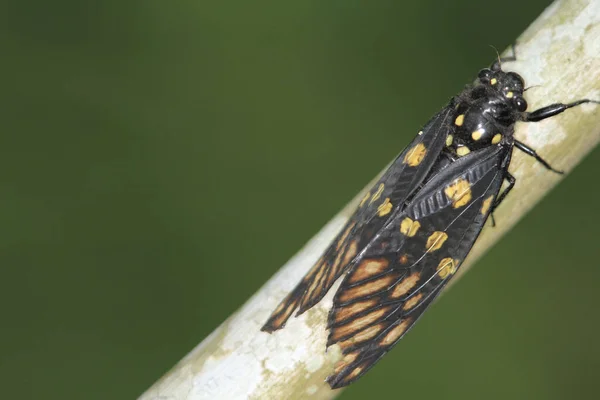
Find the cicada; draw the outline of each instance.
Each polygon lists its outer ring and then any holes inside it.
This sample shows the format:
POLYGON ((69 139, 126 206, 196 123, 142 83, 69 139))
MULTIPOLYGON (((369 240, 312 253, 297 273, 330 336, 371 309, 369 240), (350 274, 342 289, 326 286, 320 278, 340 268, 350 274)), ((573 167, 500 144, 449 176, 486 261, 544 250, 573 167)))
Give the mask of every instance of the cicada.
POLYGON ((599 102, 585 99, 566 104, 556 103, 528 112, 523 78, 515 72, 505 72, 502 68, 502 61, 512 61, 515 57, 496 61, 488 68, 482 69, 474 83, 467 86, 423 126, 411 143, 400 153, 361 201, 357 209, 315 265, 278 306, 261 329, 267 333, 282 329, 293 313, 300 315, 320 301, 339 277, 344 277, 335 295, 328 319, 329 334, 327 345, 339 344, 344 356, 327 380, 332 388, 345 386, 361 377, 406 334, 461 267, 482 230, 486 221, 511 191, 517 180, 508 172, 514 147, 532 157, 549 170, 559 173, 530 147, 514 137, 515 125, 520 122, 536 122, 552 117, 580 104, 599 102))

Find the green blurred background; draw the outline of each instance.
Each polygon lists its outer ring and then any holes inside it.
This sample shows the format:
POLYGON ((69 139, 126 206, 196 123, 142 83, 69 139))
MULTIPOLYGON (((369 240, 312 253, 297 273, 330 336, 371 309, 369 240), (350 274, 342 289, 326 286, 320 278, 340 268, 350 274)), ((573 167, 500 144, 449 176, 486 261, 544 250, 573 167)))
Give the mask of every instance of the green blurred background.
MULTIPOLYGON (((504 49, 549 5, 547 0, 484 2, 476 0, 366 1, 123 1, 40 0, 27 2, 5 1, 0 6, 3 89, 0 200, 1 266, 0 383, 4 399, 132 399, 139 395, 245 301, 404 146, 422 124, 496 55, 489 45, 504 49)), ((598 297, 598 169, 600 153, 595 151, 434 307, 405 340, 369 374, 342 394, 341 399, 382 398, 425 399, 565 399, 594 397, 600 372, 598 297)))

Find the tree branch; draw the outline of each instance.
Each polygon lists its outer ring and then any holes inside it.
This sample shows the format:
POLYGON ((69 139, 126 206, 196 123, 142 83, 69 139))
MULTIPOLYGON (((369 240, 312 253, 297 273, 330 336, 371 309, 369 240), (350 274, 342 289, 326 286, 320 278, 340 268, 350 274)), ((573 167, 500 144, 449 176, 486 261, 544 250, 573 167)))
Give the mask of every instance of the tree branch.
MULTIPOLYGON (((305 398, 332 399, 341 391, 330 389, 324 380, 340 357, 339 349, 335 345, 326 352, 326 319, 337 284, 320 303, 299 317, 291 319, 285 328, 272 334, 260 332, 260 328, 283 297, 297 284, 348 219, 363 194, 361 193, 331 221, 239 310, 226 321, 139 398, 144 400, 157 399, 297 399, 305 398)), ((517 41, 517 61, 503 67, 521 74, 530 86, 540 85, 526 92, 531 110, 558 101, 566 102, 583 98, 600 99, 600 1, 565 1, 556 1, 528 29, 517 41)), ((518 124, 516 137, 535 148, 557 167, 568 172, 600 141, 600 108, 596 105, 584 105, 554 118, 538 123, 518 124)), ((562 177, 545 170, 530 157, 516 150, 510 169, 518 182, 514 190, 495 214, 499 226, 485 229, 460 271, 460 276, 553 187, 562 177)))

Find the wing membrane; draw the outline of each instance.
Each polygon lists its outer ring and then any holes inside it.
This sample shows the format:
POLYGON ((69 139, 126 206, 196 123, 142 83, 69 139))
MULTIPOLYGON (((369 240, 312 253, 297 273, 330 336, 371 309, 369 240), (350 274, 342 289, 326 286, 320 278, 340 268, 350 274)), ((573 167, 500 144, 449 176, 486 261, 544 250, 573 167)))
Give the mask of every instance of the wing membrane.
POLYGON ((384 174, 367 194, 352 217, 310 271, 279 305, 262 328, 263 331, 271 332, 282 328, 291 315, 297 310, 297 314, 301 314, 321 300, 333 284, 353 263, 356 256, 362 252, 388 220, 398 211, 421 184, 433 166, 445 144, 446 138, 451 127, 450 120, 451 108, 447 107, 431 119, 406 149, 402 151, 384 174))
POLYGON ((389 220, 360 256, 343 280, 335 296, 328 323, 330 330, 328 345, 339 343, 345 356, 328 380, 332 388, 344 386, 359 378, 399 341, 414 324, 456 272, 469 252, 489 214, 504 178, 503 165, 508 165, 509 148, 487 148, 458 160, 434 176, 419 192, 406 208, 389 220))

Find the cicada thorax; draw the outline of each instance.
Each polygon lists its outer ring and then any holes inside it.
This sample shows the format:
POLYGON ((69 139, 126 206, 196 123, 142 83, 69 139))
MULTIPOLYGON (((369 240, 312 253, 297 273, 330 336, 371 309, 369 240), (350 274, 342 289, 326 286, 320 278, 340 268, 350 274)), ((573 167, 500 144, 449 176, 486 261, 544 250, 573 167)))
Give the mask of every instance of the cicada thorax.
POLYGON ((459 156, 463 156, 473 151, 478 150, 493 145, 499 144, 506 135, 512 135, 513 125, 504 125, 494 118, 494 110, 489 101, 483 100, 472 103, 460 103, 456 109, 454 139, 451 146, 459 156))
POLYGON ((518 74, 499 70, 485 69, 479 73, 478 79, 473 86, 466 89, 455 99, 453 132, 447 141, 447 145, 460 157, 464 156, 473 151, 487 147, 504 143, 512 144, 515 123, 522 118, 522 113, 528 108, 523 96, 524 88, 522 79, 518 74))

